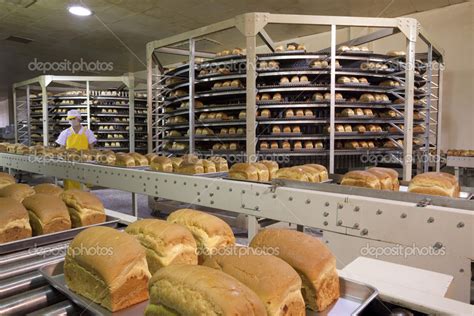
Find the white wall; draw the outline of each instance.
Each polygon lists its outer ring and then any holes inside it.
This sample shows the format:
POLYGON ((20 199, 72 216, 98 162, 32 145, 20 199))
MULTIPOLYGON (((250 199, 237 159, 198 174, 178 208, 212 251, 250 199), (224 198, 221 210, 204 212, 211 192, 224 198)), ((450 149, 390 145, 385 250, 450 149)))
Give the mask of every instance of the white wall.
POLYGON ((9 108, 8 99, 7 99, 0 101, 0 127, 4 127, 8 125, 9 123, 9 108))

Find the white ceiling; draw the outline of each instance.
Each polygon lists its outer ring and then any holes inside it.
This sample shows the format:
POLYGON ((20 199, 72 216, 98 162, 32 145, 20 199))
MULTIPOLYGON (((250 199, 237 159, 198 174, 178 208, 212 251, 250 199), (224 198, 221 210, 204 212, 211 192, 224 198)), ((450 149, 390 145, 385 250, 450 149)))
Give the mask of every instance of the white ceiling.
MULTIPOLYGON (((232 0, 94 0, 72 1, 50 0, 0 0, 0 100, 6 97, 12 83, 27 79, 42 74, 28 70, 28 64, 36 59, 40 61, 61 61, 65 59, 75 62, 80 60, 113 62, 114 70, 99 75, 117 75, 129 71, 137 71, 144 70, 145 46, 148 41, 162 38, 229 18, 242 13, 256 11, 278 13, 360 16, 371 16, 394 17, 464 2, 466 0, 232 0), (93 10, 94 15, 89 17, 78 17, 70 15, 67 11, 68 5, 81 2, 93 10), (16 36, 31 39, 32 43, 24 44, 4 40, 10 36, 16 36)), ((299 26, 291 28, 285 27, 273 28, 269 30, 275 40, 310 34, 322 30, 299 26)), ((225 44, 233 41, 232 35, 214 37, 225 44)), ((60 72, 55 74, 64 75, 68 74, 60 72)))

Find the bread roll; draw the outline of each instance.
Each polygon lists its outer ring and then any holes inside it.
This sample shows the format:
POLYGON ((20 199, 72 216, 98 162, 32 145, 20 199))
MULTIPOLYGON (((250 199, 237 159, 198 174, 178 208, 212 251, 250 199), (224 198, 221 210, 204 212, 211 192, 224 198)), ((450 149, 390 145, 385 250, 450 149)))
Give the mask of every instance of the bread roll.
POLYGON ((367 171, 362 171, 356 170, 354 171, 350 171, 345 174, 342 178, 341 185, 346 185, 350 186, 363 187, 373 189, 381 189, 381 185, 379 180, 377 176, 367 171))
POLYGON ((29 222, 29 218, 28 213, 24 206, 18 201, 12 198, 0 197, 0 244, 18 240, 31 237, 32 235, 32 230, 29 222))
POLYGON ((12 198, 20 202, 22 202, 26 197, 31 196, 35 194, 35 192, 33 188, 26 184, 21 184, 16 183, 3 187, 0 191, 0 197, 11 198, 12 198))
POLYGON ((194 265, 198 264, 197 250, 197 246, 193 236, 188 229, 180 225, 157 219, 143 219, 130 224, 125 230, 125 232, 135 237, 141 244, 145 250, 148 267, 149 271, 152 275, 161 268, 166 266, 173 265, 187 264, 194 265))
POLYGON ((438 172, 426 172, 416 176, 411 180, 408 188, 408 192, 431 195, 445 196, 450 197, 459 197, 460 189, 459 184, 456 177, 448 173, 438 172))
POLYGON ((179 224, 184 226, 191 231, 196 242, 200 258, 211 254, 219 248, 229 246, 235 244, 235 238, 231 228, 226 222, 217 217, 207 213, 191 209, 180 209, 173 212, 168 216, 167 221, 173 223, 179 224))
POLYGON ((265 307, 262 302, 256 294, 246 286, 231 276, 223 272, 208 267, 189 265, 177 265, 175 266, 169 266, 159 270, 150 281, 149 285, 150 299, 150 304, 146 307, 145 315, 149 316, 168 315, 224 315, 247 316, 261 316, 266 315, 265 307))
POLYGON ((117 153, 116 156, 116 166, 129 167, 134 167, 135 165, 135 161, 133 157, 131 155, 123 153, 117 153))
POLYGON ((325 245, 319 240, 304 233, 291 230, 281 229, 264 229, 257 234, 250 243, 251 247, 256 248, 279 249, 277 256, 285 261, 297 271, 302 280, 302 292, 306 305, 311 309, 317 311, 323 311, 334 301, 339 298, 340 293, 339 284, 339 279, 336 268, 336 259, 325 245))
POLYGON ((202 163, 196 163, 184 161, 176 168, 176 173, 183 174, 191 175, 196 174, 200 174, 204 173, 204 167, 202 163))
POLYGON ((389 168, 376 167, 372 167, 367 170, 369 172, 371 172, 375 174, 374 172, 383 172, 389 175, 391 179, 391 184, 393 185, 389 189, 393 191, 399 191, 399 181, 398 179, 399 175, 397 171, 393 169, 389 168))
POLYGON ((297 168, 289 167, 291 168, 280 168, 275 174, 274 178, 277 179, 283 179, 294 180, 299 181, 310 182, 308 175, 303 169, 297 168))
POLYGON ((270 178, 270 174, 269 170, 266 166, 265 164, 259 163, 253 163, 251 164, 257 168, 258 181, 261 182, 268 182, 270 178))
POLYGON ((258 181, 258 170, 256 166, 252 164, 248 163, 236 163, 230 168, 229 173, 229 177, 233 179, 258 181))
POLYGON ((166 172, 173 172, 173 165, 171 159, 166 157, 160 156, 156 156, 152 161, 150 165, 151 169, 155 171, 166 172))
POLYGON ((218 254, 208 257, 202 265, 222 271, 235 278, 247 286, 256 293, 265 304, 267 315, 305 315, 305 304, 301 292, 301 279, 296 271, 287 263, 283 260, 275 256, 268 254, 257 254, 250 250, 250 248, 236 246, 227 248, 225 254, 218 254))
POLYGON ((67 207, 60 197, 46 194, 35 194, 24 199, 23 204, 28 211, 29 215, 30 223, 34 236, 57 232, 66 230, 71 228, 71 222, 67 207))
POLYGON ((145 251, 134 237, 109 227, 93 227, 80 232, 72 241, 68 248, 64 264, 64 278, 69 289, 99 304, 113 312, 123 309, 148 299, 147 285, 151 276, 149 272, 146 260, 145 251))
POLYGON ((12 184, 15 184, 15 178, 9 174, 7 173, 0 172, 0 189, 1 189, 12 184))

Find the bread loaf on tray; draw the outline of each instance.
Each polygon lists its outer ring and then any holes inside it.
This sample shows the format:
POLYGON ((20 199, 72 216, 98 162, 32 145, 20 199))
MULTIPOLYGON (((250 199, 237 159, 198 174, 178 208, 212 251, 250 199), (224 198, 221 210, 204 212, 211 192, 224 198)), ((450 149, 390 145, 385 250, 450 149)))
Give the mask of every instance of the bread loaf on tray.
POLYGON ((2 189, 2 188, 15 183, 16 182, 14 177, 7 173, 0 172, 0 189, 2 189))
POLYGON ((26 197, 31 196, 35 194, 35 192, 33 188, 26 184, 23 184, 16 183, 3 187, 0 191, 0 197, 7 197, 12 198, 20 202, 22 202, 26 197))
POLYGON ((105 209, 100 199, 92 193, 74 189, 65 191, 61 196, 63 200, 68 208, 70 217, 71 219, 72 227, 80 227, 105 222, 106 218, 105 209))
POLYGON ((63 188, 60 187, 54 184, 48 183, 42 183, 44 184, 39 184, 33 187, 34 190, 36 194, 45 194, 59 197, 64 192, 63 188))
POLYGON ((0 197, 0 244, 27 238, 32 236, 32 230, 29 222, 29 218, 28 213, 24 206, 18 201, 12 198, 8 198, 0 197))
POLYGON ((67 207, 60 197, 40 193, 26 198, 23 200, 23 204, 28 211, 31 227, 35 236, 63 231, 71 228, 71 222, 67 207))

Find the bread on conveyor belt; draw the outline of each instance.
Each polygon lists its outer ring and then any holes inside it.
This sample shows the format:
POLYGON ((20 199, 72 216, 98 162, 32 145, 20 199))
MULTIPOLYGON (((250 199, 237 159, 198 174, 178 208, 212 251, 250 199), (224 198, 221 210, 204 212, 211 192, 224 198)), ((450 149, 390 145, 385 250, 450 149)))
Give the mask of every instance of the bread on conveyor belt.
POLYGON ((273 179, 276 173, 279 168, 279 166, 277 162, 269 160, 261 160, 263 161, 259 161, 259 163, 265 165, 267 168, 269 172, 269 180, 273 179))
POLYGON ((287 263, 283 260, 270 254, 256 254, 241 246, 233 246, 225 249, 226 253, 213 255, 209 257, 203 262, 203 266, 205 266, 222 271, 228 274, 243 283, 256 293, 264 303, 267 311, 267 315, 305 315, 305 303, 301 293, 301 279, 296 271, 287 263))
POLYGON ((234 179, 258 181, 258 171, 257 167, 250 163, 237 163, 233 165, 232 166, 229 171, 229 177, 234 179))
POLYGON ((328 180, 328 173, 327 168, 321 165, 317 164, 306 164, 302 166, 304 166, 312 168, 318 171, 319 173, 319 180, 320 182, 328 180))
POLYGON ((377 176, 367 171, 362 171, 357 170, 353 171, 350 171, 345 174, 342 179, 341 184, 342 185, 370 188, 373 189, 381 189, 381 185, 379 180, 377 176))
POLYGON ((73 239, 68 248, 64 263, 64 275, 67 286, 70 290, 91 300, 114 312, 149 299, 147 285, 151 276, 148 270, 145 251, 134 237, 109 227, 92 227, 81 232, 73 239))
POLYGON ((11 198, 12 198, 20 202, 22 202, 24 198, 34 195, 35 193, 34 189, 30 186, 26 184, 21 184, 16 183, 3 187, 0 191, 0 197, 11 198))
POLYGON ((217 217, 207 213, 191 209, 180 209, 173 212, 168 216, 167 221, 185 226, 190 230, 193 235, 196 242, 200 257, 211 254, 219 248, 236 244, 235 243, 235 238, 231 228, 226 222, 217 217))
POLYGON ((268 182, 270 178, 270 172, 266 165, 261 163, 253 163, 251 164, 257 168, 257 171, 258 181, 263 182, 268 182))
POLYGON ((448 173, 440 172, 426 172, 428 173, 423 173, 416 176, 411 180, 408 188, 408 192, 423 194, 444 196, 451 197, 459 197, 460 191, 459 184, 455 176, 448 173))
POLYGON ((149 270, 152 275, 161 268, 170 265, 188 264, 195 265, 198 263, 197 250, 196 242, 192 234, 186 227, 166 221, 157 219, 143 219, 132 223, 126 227, 125 232, 135 237, 142 245, 145 251, 149 270))
POLYGON ((214 162, 210 160, 202 160, 202 164, 204 169, 204 173, 209 173, 216 172, 216 166, 214 162))
POLYGON ((172 161, 170 158, 162 156, 156 156, 152 161, 150 166, 152 170, 156 171, 165 172, 173 172, 173 166, 172 161))
POLYGON ((151 165, 152 161, 157 157, 159 157, 159 155, 155 153, 149 153, 144 156, 147 158, 149 165, 151 165))
MULTIPOLYGON (((391 177, 391 183, 392 185, 391 190, 395 191, 399 191, 399 181, 398 179, 399 175, 397 171, 393 169, 389 168, 377 167, 373 167, 366 170, 369 172, 373 172, 371 173, 378 172, 383 172, 387 174, 391 177)), ((370 148, 370 143, 369 146, 370 148)))
POLYGON ((135 162, 136 167, 137 166, 147 166, 149 165, 148 160, 145 156, 138 153, 130 153, 130 157, 131 155, 135 162))
POLYGON ((284 260, 298 272, 302 280, 302 292, 306 305, 311 309, 317 311, 323 311, 340 296, 339 279, 336 268, 336 259, 330 251, 320 240, 301 232, 283 229, 263 229, 253 239, 250 244, 250 247, 264 249, 278 249, 278 253, 274 252, 276 256, 284 260))
POLYGON ((71 219, 72 227, 80 227, 105 222, 106 218, 105 209, 100 199, 92 193, 74 189, 65 191, 61 196, 62 199, 68 208, 70 217, 71 219))
POLYGON ((116 155, 112 152, 100 152, 96 157, 96 161, 102 164, 111 165, 115 165, 116 159, 116 155))
POLYGON ((178 167, 176 170, 176 173, 189 175, 198 174, 204 173, 204 167, 202 162, 195 162, 183 161, 178 167))
POLYGON ((29 222, 29 218, 28 213, 24 206, 18 201, 12 198, 0 197, 0 244, 13 241, 31 237, 32 235, 32 230, 29 222))
POLYGON ((134 167, 135 165, 135 161, 133 157, 129 154, 123 153, 117 153, 116 156, 116 160, 115 164, 116 166, 127 167, 134 167))
POLYGON ((0 189, 1 189, 12 184, 15 184, 15 178, 9 174, 7 173, 0 172, 0 189))
POLYGON ((23 200, 23 204, 28 211, 31 226, 34 236, 57 232, 66 230, 71 228, 71 222, 67 207, 60 197, 40 193, 27 197, 23 200))
POLYGON ((173 171, 176 172, 176 171, 179 166, 183 161, 183 158, 177 157, 170 157, 169 159, 171 160, 172 166, 173 171))
POLYGON ((51 196, 55 196, 59 197, 64 191, 64 189, 54 184, 48 183, 42 183, 44 184, 39 184, 33 187, 34 190, 36 194, 46 194, 51 196))
POLYGON ((310 182, 310 179, 308 178, 308 174, 303 170, 299 168, 289 167, 285 168, 280 168, 275 174, 274 178, 277 179, 284 179, 300 181, 306 182, 310 182))
POLYGON ((150 302, 145 311, 145 315, 149 316, 176 315, 222 315, 245 316, 261 316, 266 315, 265 306, 256 294, 246 286, 228 274, 208 267, 191 265, 175 265, 160 269, 152 278, 149 283, 150 302))
POLYGON ((208 159, 213 162, 214 162, 216 170, 216 172, 224 172, 228 171, 228 164, 226 159, 222 157, 215 156, 208 159))

